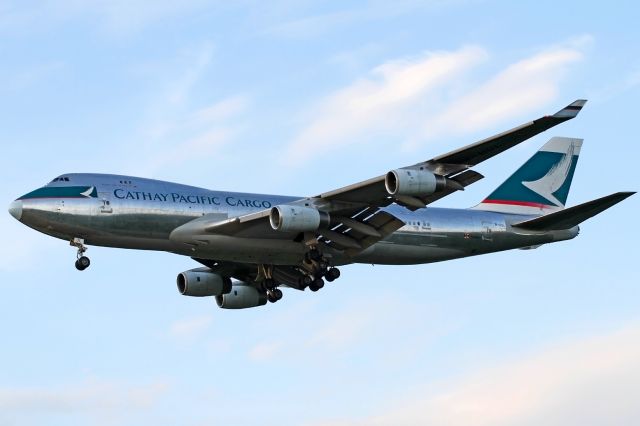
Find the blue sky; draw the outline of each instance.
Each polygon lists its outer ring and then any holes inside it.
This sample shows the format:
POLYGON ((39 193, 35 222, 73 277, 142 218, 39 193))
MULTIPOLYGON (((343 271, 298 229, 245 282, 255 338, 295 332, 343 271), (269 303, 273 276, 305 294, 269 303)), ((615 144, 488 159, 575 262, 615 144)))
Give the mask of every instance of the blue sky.
MULTIPOLYGON (((556 110, 578 98, 590 99, 579 117, 475 168, 487 177, 464 192, 439 201, 438 206, 465 207, 476 204, 553 135, 585 138, 569 201, 571 205, 621 190, 638 190, 637 98, 640 93, 640 10, 634 1, 606 6, 585 2, 412 1, 388 2, 303 2, 85 1, 0 2, 0 122, 2 147, 0 192, 6 203, 66 172, 103 172, 139 175, 219 189, 309 196, 429 158, 556 110)), ((498 425, 637 424, 640 420, 640 291, 636 272, 638 199, 637 195, 583 225, 578 239, 528 251, 515 251, 437 264, 401 267, 358 265, 343 268, 343 278, 317 293, 286 291, 281 303, 239 312, 219 310, 212 300, 181 297, 173 284, 177 273, 197 266, 189 259, 167 254, 90 247, 91 268, 80 274, 74 268, 75 251, 66 243, 31 231, 6 214, 0 218, 5 241, 0 250, 0 334, 0 425, 254 424, 357 425, 363 424, 498 425)))

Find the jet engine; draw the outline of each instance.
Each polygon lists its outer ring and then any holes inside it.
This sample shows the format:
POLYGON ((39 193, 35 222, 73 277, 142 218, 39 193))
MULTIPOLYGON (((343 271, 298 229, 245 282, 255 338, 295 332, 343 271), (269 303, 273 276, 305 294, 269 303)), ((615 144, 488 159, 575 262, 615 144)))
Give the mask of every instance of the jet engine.
POLYGON ((270 212, 270 224, 274 230, 286 232, 291 231, 295 232, 314 231, 323 226, 329 225, 330 219, 329 214, 318 210, 314 208, 292 205, 280 205, 272 208, 270 212))
POLYGON ((420 196, 424 196, 432 194, 446 186, 447 180, 445 177, 437 175, 427 170, 413 169, 397 169, 387 173, 385 180, 385 185, 387 192, 391 195, 420 196))
POLYGON ((232 284, 230 279, 212 272, 207 268, 198 268, 180 273, 177 277, 177 286, 179 291, 182 295, 199 297, 208 296, 218 296, 230 292, 232 288, 232 284))
POLYGON ((255 307, 265 305, 267 302, 267 295, 254 287, 242 282, 234 282, 230 292, 225 294, 216 295, 216 303, 220 308, 229 309, 242 309, 255 307))

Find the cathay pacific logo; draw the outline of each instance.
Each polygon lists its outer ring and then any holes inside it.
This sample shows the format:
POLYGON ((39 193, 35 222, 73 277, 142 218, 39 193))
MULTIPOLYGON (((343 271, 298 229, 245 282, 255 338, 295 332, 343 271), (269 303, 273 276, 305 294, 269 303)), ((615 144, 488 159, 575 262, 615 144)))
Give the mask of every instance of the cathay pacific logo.
POLYGON ((85 191, 79 194, 85 197, 90 198, 94 195, 92 193, 94 192, 95 188, 96 187, 92 186, 85 191))
POLYGON ((570 172, 574 154, 576 147, 573 142, 567 147, 567 152, 563 154, 559 161, 551 167, 547 173, 542 177, 534 181, 523 181, 521 184, 549 201, 559 207, 563 207, 564 203, 557 199, 553 194, 561 188, 565 182, 570 172))

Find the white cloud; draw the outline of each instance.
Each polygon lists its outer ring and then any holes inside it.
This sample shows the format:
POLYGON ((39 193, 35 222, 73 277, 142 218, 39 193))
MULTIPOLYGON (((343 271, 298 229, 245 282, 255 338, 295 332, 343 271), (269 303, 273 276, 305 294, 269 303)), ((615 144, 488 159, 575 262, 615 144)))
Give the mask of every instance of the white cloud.
POLYGON ((167 91, 166 99, 171 104, 183 105, 186 102, 195 85, 199 82, 209 67, 213 57, 213 46, 210 42, 206 42, 194 52, 188 52, 186 56, 188 61, 186 68, 181 73, 170 85, 167 91))
POLYGON ((91 28, 95 28, 107 35, 114 37, 128 36, 143 30, 147 27, 171 19, 175 20, 180 17, 196 11, 208 3, 203 0, 185 0, 178 2, 167 0, 94 0, 90 2, 74 0, 59 0, 55 1, 42 0, 33 2, 9 2, 0 9, 0 30, 10 31, 14 33, 31 33, 38 30, 50 28, 73 21, 89 22, 91 28))
POLYGON ((145 175, 149 175, 170 166, 179 166, 191 159, 195 158, 205 160, 212 157, 215 153, 229 142, 234 134, 232 130, 213 125, 194 136, 182 141, 178 141, 150 155, 145 165, 145 175))
POLYGON ((451 52, 429 52, 417 58, 391 61, 374 68, 369 75, 330 95, 317 106, 315 117, 300 133, 288 150, 287 160, 306 160, 312 157, 356 140, 355 137, 364 132, 382 128, 394 127, 404 122, 403 114, 423 98, 426 93, 454 78, 459 74, 486 58, 486 52, 478 47, 467 47, 451 52))
POLYGON ((568 66, 582 58, 582 53, 574 47, 558 47, 546 50, 530 57, 512 64, 477 88, 466 94, 451 101, 445 109, 427 121, 422 140, 431 139, 445 135, 470 133, 502 122, 512 117, 521 115, 547 104, 556 98, 560 81, 568 70, 568 66))
MULTIPOLYGON (((197 48, 181 53, 180 69, 168 77, 165 86, 155 91, 153 97, 148 103, 147 117, 139 127, 139 135, 135 136, 136 142, 143 142, 132 144, 130 148, 139 150, 138 154, 124 160, 130 163, 125 167, 132 170, 123 172, 154 177, 159 172, 181 167, 187 161, 202 161, 204 165, 222 148, 232 141, 241 128, 239 122, 250 103, 248 96, 239 94, 218 98, 206 105, 195 101, 199 86, 204 81, 213 61, 213 44, 206 42, 197 48), (146 159, 142 165, 139 160, 140 156, 146 159)), ((146 68, 145 73, 154 71, 146 68)))
POLYGON ((623 70, 627 73, 618 80, 608 81, 603 86, 591 91, 588 98, 593 102, 604 102, 609 101, 621 95, 623 95, 640 87, 640 67, 630 70, 623 70))
POLYGON ((11 73, 5 68, 0 85, 0 90, 8 92, 18 92, 32 87, 40 83, 41 84, 65 69, 66 65, 63 61, 49 61, 21 68, 11 73))
POLYGON ((222 100, 213 104, 195 111, 193 114, 193 119, 195 123, 206 124, 217 122, 231 118, 243 112, 247 108, 248 100, 245 96, 236 95, 222 100))
POLYGON ((286 162, 295 164, 355 144, 368 142, 382 134, 394 134, 388 140, 394 144, 404 140, 404 148, 417 148, 426 141, 446 136, 471 133, 530 113, 557 98, 559 84, 571 65, 583 58, 582 51, 591 38, 584 36, 560 45, 554 45, 507 66, 482 83, 475 83, 472 78, 460 78, 488 57, 488 53, 480 47, 466 47, 454 51, 427 53, 418 58, 389 61, 371 70, 368 75, 326 97, 313 110, 314 114, 288 148, 286 162))
POLYGON ((136 385, 91 379, 77 384, 54 387, 0 387, 0 412, 6 415, 10 413, 36 414, 82 412, 109 413, 115 414, 125 410, 139 410, 151 408, 161 396, 167 391, 168 387, 166 383, 160 382, 143 385, 136 385))
POLYGON ((376 310, 378 302, 372 301, 370 305, 366 306, 361 305, 351 306, 347 309, 334 315, 329 319, 323 322, 309 338, 307 342, 308 347, 313 348, 321 348, 333 350, 347 347, 355 344, 367 329, 374 319, 373 314, 376 310))
POLYGON ((192 340, 203 334, 211 325, 213 321, 213 316, 209 314, 180 320, 176 321, 170 325, 168 333, 171 337, 182 340, 192 340))
MULTIPOLYGON (((332 11, 301 16, 278 23, 267 28, 266 33, 284 37, 299 38, 313 37, 332 32, 338 31, 356 26, 363 22, 388 20, 403 15, 414 13, 418 10, 433 8, 452 3, 460 3, 460 1, 444 0, 419 1, 411 0, 397 0, 393 2, 379 1, 366 1, 356 7, 346 8, 342 7, 332 11)), ((285 3, 284 9, 288 12, 292 9, 305 6, 305 2, 294 2, 289 4, 285 3)), ((270 9, 274 9, 273 2, 269 2, 270 9)))
POLYGON ((640 325, 634 324, 624 329, 610 334, 560 344, 522 359, 487 368, 460 378, 449 384, 436 383, 411 391, 396 403, 378 410, 368 418, 321 423, 335 425, 407 425, 420 424, 456 426, 461 425, 530 425, 637 424, 640 419, 640 406, 637 402, 640 387, 640 325))
POLYGON ((265 342, 257 344, 250 349, 248 354, 248 358, 253 361, 263 362, 272 359, 277 354, 280 349, 281 345, 279 342, 265 342))

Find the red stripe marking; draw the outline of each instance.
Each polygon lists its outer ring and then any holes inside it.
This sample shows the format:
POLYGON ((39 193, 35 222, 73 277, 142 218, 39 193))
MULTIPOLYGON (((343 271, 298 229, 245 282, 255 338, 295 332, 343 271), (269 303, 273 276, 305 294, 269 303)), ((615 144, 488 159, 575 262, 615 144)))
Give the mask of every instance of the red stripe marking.
POLYGON ((554 206, 539 203, 522 201, 508 200, 495 200, 485 199, 482 203, 496 204, 507 205, 512 205, 532 207, 541 208, 549 208, 554 206))

